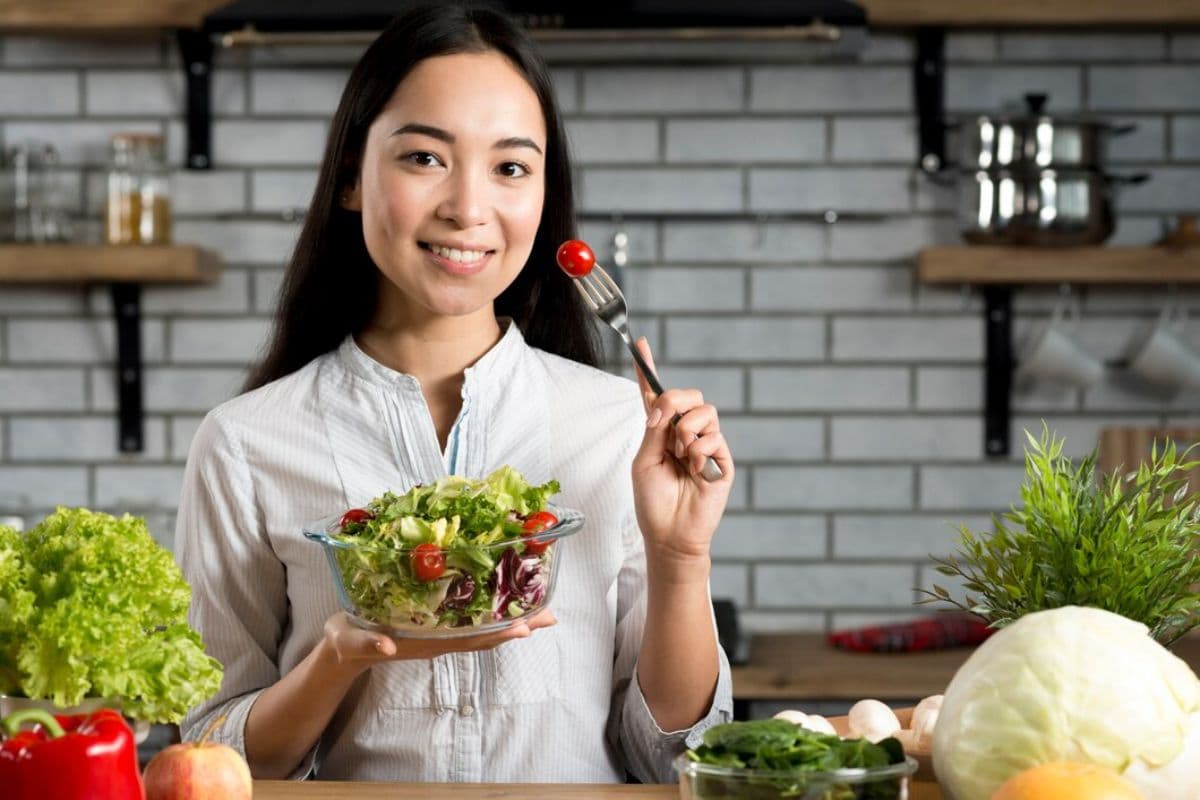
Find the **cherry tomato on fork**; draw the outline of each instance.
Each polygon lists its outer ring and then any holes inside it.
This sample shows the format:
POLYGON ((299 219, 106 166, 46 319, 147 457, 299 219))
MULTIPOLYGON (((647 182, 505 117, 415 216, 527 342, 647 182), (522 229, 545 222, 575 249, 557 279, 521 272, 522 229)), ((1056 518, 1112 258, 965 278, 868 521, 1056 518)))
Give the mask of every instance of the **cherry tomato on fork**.
POLYGON ((430 582, 435 580, 444 574, 446 566, 445 553, 434 543, 421 543, 414 548, 411 555, 414 575, 421 581, 430 582))
MULTIPOLYGON (((539 511, 528 515, 523 521, 524 537, 530 537, 542 532, 558 524, 558 518, 553 514, 547 511, 539 511)), ((532 555, 540 555, 546 551, 553 542, 547 541, 530 541, 525 543, 525 552, 532 555)))
POLYGON ((587 244, 579 240, 568 240, 559 247, 556 256, 557 263, 568 275, 574 278, 582 278, 590 272, 595 264, 595 255, 587 244))
POLYGON ((366 509, 357 508, 349 510, 342 515, 340 522, 340 527, 345 527, 351 524, 361 523, 374 518, 373 513, 366 509))

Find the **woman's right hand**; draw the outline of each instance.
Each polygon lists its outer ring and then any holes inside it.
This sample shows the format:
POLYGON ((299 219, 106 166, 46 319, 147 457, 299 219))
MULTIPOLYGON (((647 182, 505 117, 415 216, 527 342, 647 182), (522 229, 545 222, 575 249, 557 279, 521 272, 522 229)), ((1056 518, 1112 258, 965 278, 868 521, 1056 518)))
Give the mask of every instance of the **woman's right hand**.
POLYGON ((376 663, 388 661, 433 658, 447 653, 490 650, 508 641, 527 638, 536 630, 554 625, 557 621, 550 609, 544 610, 503 630, 471 636, 438 639, 418 638, 394 638, 385 634, 364 629, 353 623, 345 612, 338 612, 325 621, 322 645, 331 656, 338 670, 356 676, 376 663))

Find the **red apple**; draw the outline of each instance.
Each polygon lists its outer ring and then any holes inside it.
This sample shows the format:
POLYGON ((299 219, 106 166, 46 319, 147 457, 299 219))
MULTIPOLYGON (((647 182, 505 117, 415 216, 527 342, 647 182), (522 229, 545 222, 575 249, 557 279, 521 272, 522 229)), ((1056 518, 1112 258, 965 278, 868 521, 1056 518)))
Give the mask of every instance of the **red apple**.
POLYGON ((170 745, 153 757, 146 767, 143 775, 147 800, 252 800, 252 779, 247 763, 238 752, 231 747, 203 740, 170 745))

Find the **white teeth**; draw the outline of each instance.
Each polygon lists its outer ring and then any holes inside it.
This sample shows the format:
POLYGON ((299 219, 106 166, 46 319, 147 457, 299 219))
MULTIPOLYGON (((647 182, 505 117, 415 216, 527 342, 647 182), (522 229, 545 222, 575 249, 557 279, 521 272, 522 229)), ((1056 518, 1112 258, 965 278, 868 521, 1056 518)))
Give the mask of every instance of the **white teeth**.
POLYGON ((466 250, 462 250, 444 247, 437 245, 430 245, 430 250, 436 254, 445 258, 462 263, 471 263, 479 260, 486 255, 486 251, 466 250))

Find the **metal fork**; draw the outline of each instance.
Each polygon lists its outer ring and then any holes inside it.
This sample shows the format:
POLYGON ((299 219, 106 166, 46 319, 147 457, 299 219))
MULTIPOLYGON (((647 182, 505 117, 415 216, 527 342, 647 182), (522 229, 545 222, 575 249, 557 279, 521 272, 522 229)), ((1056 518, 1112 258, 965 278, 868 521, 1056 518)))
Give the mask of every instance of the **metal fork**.
MULTIPOLYGON (((633 356, 638 368, 656 395, 661 395, 664 389, 654 370, 649 366, 637 348, 629 330, 627 304, 620 288, 597 262, 585 276, 573 278, 573 282, 588 307, 621 336, 633 356)), ((715 481, 723 476, 721 469, 711 457, 707 457, 700 474, 709 482, 715 481)), ((679 421, 681 415, 677 414, 672 419, 673 424, 679 421)))

